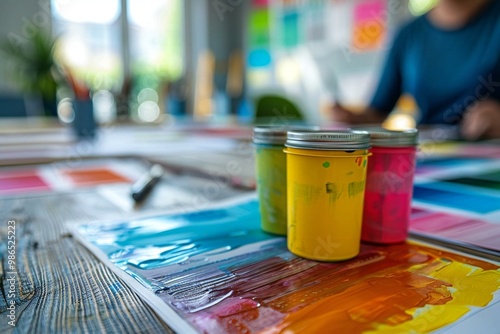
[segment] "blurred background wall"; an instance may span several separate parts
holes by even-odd
[[[53,51],[55,80],[57,84],[58,117],[63,121],[69,117],[68,101],[88,92],[93,101],[96,118],[101,122],[125,119],[140,122],[161,122],[166,118],[186,115],[206,119],[232,114],[251,118],[259,96],[273,94],[283,96],[297,104],[309,121],[318,123],[327,119],[326,105],[337,99],[354,108],[361,108],[367,103],[376,83],[382,61],[395,31],[402,23],[432,7],[433,0],[121,0],[3,0],[0,15],[0,37],[4,43],[29,52],[35,30],[49,36],[55,44]],[[28,105],[37,94],[37,87],[27,88],[13,70],[16,58],[3,52],[0,56],[0,116],[12,116],[4,99],[14,97]]]

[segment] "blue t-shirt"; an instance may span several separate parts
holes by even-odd
[[[401,94],[410,94],[415,100],[421,113],[419,124],[456,124],[460,121],[466,108],[481,99],[492,98],[500,100],[500,1],[492,0],[482,11],[463,27],[453,30],[442,29],[432,24],[426,15],[417,18],[402,28],[396,36],[387,57],[377,90],[370,104],[371,107],[385,114],[392,110]]]

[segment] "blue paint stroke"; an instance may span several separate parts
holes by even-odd
[[[78,231],[108,256],[111,261],[124,270],[129,266],[144,270],[153,269],[193,261],[206,262],[213,256],[229,252],[242,246],[275,238],[262,231],[260,225],[260,216],[257,202],[255,200],[223,209],[207,210],[190,213],[134,220],[113,224],[91,224],[82,226]]]

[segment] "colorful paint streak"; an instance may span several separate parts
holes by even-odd
[[[316,262],[297,257],[287,251],[285,239],[264,234],[260,228],[257,201],[253,200],[239,205],[193,213],[121,222],[116,224],[90,224],[79,227],[79,234],[106,255],[111,261],[148,288],[200,332],[209,333],[246,333],[331,332],[332,327],[337,332],[428,332],[459,321],[463,315],[474,313],[498,300],[500,285],[500,268],[495,264],[415,244],[400,244],[389,246],[362,245],[359,255],[352,260],[334,263]]]
[[[354,333],[372,330],[396,332],[400,329],[406,331],[429,332],[456,321],[474,306],[485,306],[493,298],[493,292],[500,288],[500,273],[497,267],[482,263],[473,263],[479,267],[460,262],[464,260],[449,254],[414,245],[399,245],[385,248],[365,246],[362,255],[355,260],[339,264],[323,264],[296,258],[288,260],[278,257],[244,267],[236,268],[231,272],[234,282],[225,288],[217,286],[210,288],[229,298],[214,307],[187,315],[200,331],[212,332],[249,333],[265,330],[272,332],[328,332],[333,328],[339,332]],[[446,315],[445,322],[428,321],[431,313],[442,312]],[[452,292],[458,287],[465,287],[456,292]],[[420,308],[419,314],[412,311]],[[198,279],[197,284],[204,285]],[[481,286],[485,289],[472,288]]]

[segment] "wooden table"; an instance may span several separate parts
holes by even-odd
[[[0,197],[0,256],[3,264],[0,273],[3,288],[0,297],[0,333],[71,333],[75,332],[108,333],[167,333],[172,332],[140,298],[110,270],[93,256],[88,250],[74,240],[67,232],[65,224],[77,217],[82,220],[101,220],[130,214],[99,194],[94,188],[68,193],[50,193],[5,197]],[[12,277],[14,272],[15,284],[16,327],[9,326],[7,288],[8,284],[7,279]],[[15,221],[15,271],[8,268],[8,249],[9,221]],[[66,155],[65,150],[74,147],[72,142],[55,143],[61,147],[55,156],[39,157],[34,161],[38,163],[63,159]],[[175,179],[178,184],[185,182],[187,188],[195,176],[186,176]],[[0,164],[14,166],[20,162],[15,154],[11,154],[14,160],[3,160]],[[15,153],[17,149],[5,143],[0,148],[6,152]],[[126,145],[122,145],[123,153],[118,152],[117,156],[129,154]],[[147,133],[160,130],[141,129],[139,135]],[[227,192],[224,196],[236,192],[244,191],[235,189]],[[161,153],[158,149],[152,149],[156,156]],[[4,133],[4,138],[11,138],[8,133]],[[101,157],[108,149],[98,153]],[[113,140],[106,134],[106,140]],[[156,143],[156,148],[161,147],[160,143]]]
[[[68,218],[72,219],[76,216],[80,216],[84,219],[100,219],[122,213],[110,202],[90,191],[84,191],[76,194],[57,194],[45,196],[42,204],[39,197],[2,199],[0,203],[2,254],[3,267],[2,280],[5,285],[7,252],[5,242],[7,238],[7,222],[11,220],[15,221],[16,243],[16,311],[17,323],[14,329],[8,323],[6,294],[0,295],[0,332],[13,331],[21,333],[53,333],[76,332],[129,333],[171,332],[169,328],[154,314],[146,304],[88,251],[74,240],[66,233],[64,224]]]

